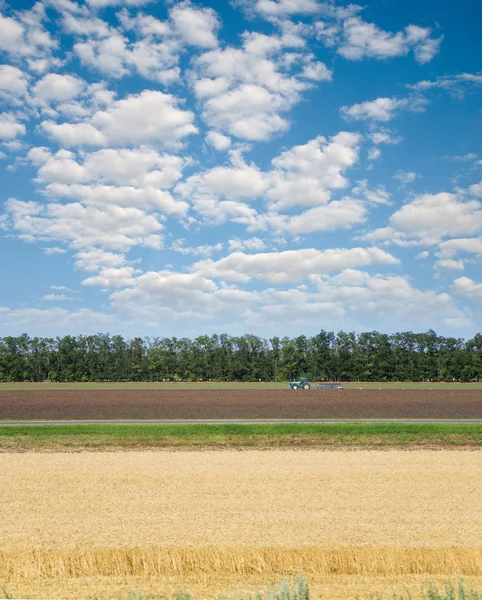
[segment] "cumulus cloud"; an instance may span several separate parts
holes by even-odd
[[[482,204],[477,200],[467,199],[462,193],[458,194],[444,192],[437,194],[425,194],[418,196],[403,206],[392,214],[387,227],[377,229],[364,235],[360,238],[371,243],[393,243],[402,246],[407,246],[420,244],[427,245],[439,244],[445,238],[456,238],[462,236],[471,236],[482,232]],[[448,240],[445,248],[451,248]],[[451,255],[445,255],[441,258],[451,258]],[[458,242],[454,241],[454,250]]]
[[[402,111],[416,112],[424,112],[427,101],[421,97],[397,98],[380,97],[372,101],[367,101],[349,106],[343,106],[340,111],[346,120],[365,120],[379,122],[388,122],[398,115]]]
[[[73,300],[73,298],[64,294],[56,294],[53,293],[49,294],[43,295],[41,299],[45,301],[54,302],[58,302],[69,301]]]
[[[15,230],[21,239],[32,242],[39,241],[57,241],[68,242],[75,249],[87,249],[97,246],[110,250],[118,250],[125,251],[136,245],[144,245],[156,248],[162,247],[162,238],[158,233],[164,228],[157,217],[136,208],[107,205],[99,208],[75,202],[64,205],[57,203],[44,204],[33,202],[25,202],[12,199],[6,202],[6,209]]]
[[[20,69],[11,65],[4,64],[0,66],[0,98],[4,98],[12,100],[16,97],[22,97],[27,93],[28,85],[28,76]]]
[[[392,275],[372,275],[356,269],[346,269],[335,275],[320,274],[309,285],[296,288],[278,289],[273,287],[248,291],[232,285],[228,286],[217,285],[214,281],[197,273],[183,274],[170,271],[149,272],[134,278],[128,288],[116,291],[111,296],[111,301],[115,309],[135,318],[146,314],[159,321],[179,323],[219,323],[220,319],[244,329],[258,329],[262,326],[266,330],[279,328],[280,320],[289,324],[287,329],[293,336],[300,327],[309,327],[314,318],[332,327],[334,323],[344,324],[363,323],[367,326],[380,327],[380,322],[389,328],[396,329],[396,323],[404,322],[410,327],[422,327],[428,317],[431,323],[451,320],[460,324],[462,319],[465,326],[472,324],[449,294],[432,291],[422,291],[413,286],[407,277]]]
[[[97,312],[83,308],[76,311],[70,311],[64,308],[54,307],[47,309],[27,308],[13,309],[0,306],[0,314],[4,335],[19,335],[26,330],[32,335],[49,337],[53,335],[94,334],[107,328],[118,329],[119,321],[117,317],[106,312]]]
[[[266,248],[265,242],[261,239],[257,237],[253,237],[245,239],[233,238],[229,240],[228,245],[230,251],[240,251],[244,250],[253,251],[257,251],[262,250]]]
[[[405,186],[412,183],[416,180],[418,176],[416,172],[410,171],[406,171],[399,169],[391,178],[400,182],[401,186]]]
[[[424,28],[410,24],[404,30],[394,34],[381,29],[373,23],[368,23],[358,16],[352,16],[344,21],[342,32],[342,41],[337,53],[350,60],[359,60],[365,57],[380,59],[386,59],[394,57],[407,55],[409,51],[413,51],[417,62],[423,64],[430,61],[439,51],[443,37],[435,38],[431,37],[432,32],[430,28]]]
[[[201,8],[197,7],[187,0],[173,6],[170,11],[169,15],[178,33],[184,40],[187,44],[203,48],[212,48],[217,46],[217,32],[220,26],[216,12],[210,8]]]
[[[19,123],[16,119],[15,116],[9,113],[0,113],[0,140],[14,140],[16,137],[25,135],[26,131],[26,127],[23,123]]]
[[[74,99],[84,88],[84,82],[77,76],[49,73],[37,81],[32,91],[35,97],[39,100],[49,102],[62,102]]]
[[[322,63],[314,59],[313,55],[304,51],[305,42],[294,25],[287,28],[279,35],[268,35],[257,33],[244,33],[242,48],[229,47],[208,51],[195,59],[191,79],[194,92],[202,106],[203,119],[215,130],[244,140],[263,141],[287,129],[290,124],[282,115],[298,102],[303,91],[312,87],[314,81],[330,81],[332,72]],[[284,60],[289,49],[290,61]]]
[[[341,200],[329,202],[328,204],[312,208],[295,215],[289,215],[270,212],[260,215],[239,218],[239,222],[247,224],[248,231],[255,231],[271,229],[280,235],[284,234],[292,236],[320,232],[332,231],[340,229],[349,229],[356,225],[365,221],[367,210],[364,201],[347,197]]]
[[[142,6],[154,1],[155,0],[86,0],[89,6],[99,9],[104,8],[108,6],[117,6],[138,7]]]
[[[37,181],[46,184],[66,184],[89,183],[113,184],[119,186],[131,186],[137,188],[146,188],[167,189],[171,187],[181,178],[183,169],[190,161],[178,156],[164,153],[162,154],[148,147],[141,146],[135,149],[125,148],[114,149],[110,148],[79,155],[67,150],[60,150],[53,155],[46,147],[36,147],[30,150],[27,156],[34,165],[38,166]]]
[[[393,265],[399,262],[394,256],[378,248],[359,248],[345,249],[331,249],[322,251],[314,249],[291,250],[279,252],[248,254],[241,252],[235,252],[218,261],[206,260],[194,264],[192,268],[193,272],[203,277],[234,281],[247,282],[254,278],[272,284],[279,284],[297,281],[350,267],[356,267],[374,264],[384,264]]]
[[[74,44],[74,51],[85,65],[100,71],[107,77],[119,78],[134,70],[144,78],[153,80],[166,85],[170,84],[178,80],[180,72],[178,66],[180,47],[175,41],[155,42],[150,39],[144,39],[134,42],[117,32],[111,32],[108,37],[97,39],[93,38]]]
[[[462,277],[455,280],[452,286],[452,290],[454,294],[464,296],[470,299],[478,300],[482,299],[482,283],[477,283],[473,280],[467,277]]]
[[[252,4],[251,8],[266,18],[291,16],[296,14],[301,15],[309,15],[314,14],[320,11],[321,5],[318,0],[255,0]]]
[[[92,146],[109,146],[133,145],[145,143],[155,143],[170,147],[175,146],[181,142],[183,138],[198,131],[193,123],[194,115],[191,111],[183,110],[178,107],[179,101],[172,95],[152,90],[145,90],[136,95],[128,95],[124,98],[114,102],[104,110],[99,110],[88,120],[78,123],[63,123],[59,124],[51,121],[45,121],[41,124],[44,131],[65,146],[87,145]]]
[[[221,151],[228,150],[231,146],[231,140],[229,137],[222,134],[216,131],[209,131],[206,136],[206,140],[208,144],[215,148],[216,150]]]
[[[140,271],[130,267],[126,266],[121,268],[102,268],[98,275],[87,278],[81,282],[83,286],[95,285],[107,288],[125,287],[133,282],[133,276]]]
[[[475,86],[477,87],[482,86],[482,72],[476,73],[462,73],[454,75],[442,76],[437,77],[435,80],[423,80],[416,83],[407,85],[407,87],[418,92],[424,93],[434,89],[438,89],[446,91],[454,97],[463,98],[469,88]]]
[[[45,5],[40,2],[36,2],[31,10],[17,11],[14,16],[10,17],[5,16],[0,13],[0,50],[8,54],[15,61],[22,61],[27,69],[40,74],[45,72],[52,66],[57,66],[61,62],[53,57],[53,52],[58,48],[58,43],[50,34],[43,23],[46,18]]]
[[[394,213],[390,220],[390,224],[396,229],[411,237],[429,244],[437,243],[443,238],[474,234],[482,230],[482,204],[477,201],[465,201],[453,194],[447,193],[425,194],[413,200]]]
[[[270,188],[267,192],[268,205],[271,210],[281,210],[294,206],[315,206],[328,203],[331,190],[344,188],[349,184],[343,175],[346,169],[352,166],[357,162],[359,149],[360,137],[357,133],[341,132],[328,141],[320,136],[303,145],[296,146],[284,152],[272,161],[274,169],[270,172]]]
[[[207,244],[189,247],[190,246],[185,246],[185,239],[179,238],[172,244],[171,249],[172,250],[186,256],[186,255],[203,256],[211,256],[213,253],[221,251],[223,248],[223,243],[211,244],[212,245]]]
[[[97,248],[89,250],[76,252],[75,266],[80,269],[87,272],[93,272],[107,268],[118,268],[126,264],[126,259],[124,254],[110,252]]]
[[[213,168],[192,176],[176,186],[176,192],[192,204],[201,217],[211,223],[220,223],[230,220],[247,225],[249,231],[271,228],[278,232],[305,233],[351,227],[354,223],[363,222],[366,211],[363,201],[347,197],[330,204],[332,192],[349,186],[344,172],[358,161],[360,135],[342,131],[328,140],[320,136],[302,145],[292,147],[273,159],[269,171],[263,172],[255,165],[246,163],[238,151],[230,151],[231,165]],[[280,211],[308,206],[311,209],[299,215],[284,216]],[[255,208],[253,202],[261,198],[269,211],[264,214]]]

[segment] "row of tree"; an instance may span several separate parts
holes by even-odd
[[[470,340],[438,336],[432,329],[425,333],[402,332],[389,335],[373,331],[359,334],[342,332],[336,333],[323,331],[312,337],[300,336],[295,338],[275,337],[268,340],[253,335],[233,336],[225,335],[199,336],[193,340],[186,338],[140,338],[126,339],[119,335],[100,334],[88,336],[69,336],[53,338],[32,338],[27,335],[0,338],[0,382],[23,381],[152,381],[175,380],[282,381],[304,376],[323,381],[482,381],[482,335],[478,334]]]

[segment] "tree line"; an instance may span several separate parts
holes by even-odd
[[[303,336],[264,339],[255,335],[231,336],[226,334],[200,336],[194,339],[170,337],[126,339],[120,335],[99,334],[48,338],[30,337],[26,334],[0,338],[0,382],[33,382],[48,381],[63,382],[197,380],[248,381],[286,381],[302,376],[318,381],[476,381],[482,380],[482,334],[477,334],[470,340],[439,336],[432,329],[425,333],[402,332],[389,335],[375,331],[361,333],[345,332],[334,333],[323,330],[313,337]]]

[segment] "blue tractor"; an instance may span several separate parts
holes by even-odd
[[[307,378],[299,378],[299,381],[293,381],[289,383],[289,389],[295,390],[302,389],[306,390],[313,389],[321,390],[322,389],[339,389],[343,390],[343,385],[334,383],[322,384],[316,385],[316,387],[311,383],[309,382]]]
[[[308,380],[307,378],[301,378],[297,381],[293,381],[289,383],[289,389],[297,390],[300,389],[309,390],[307,389],[312,389],[312,385]]]

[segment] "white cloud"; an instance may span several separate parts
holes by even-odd
[[[27,93],[28,85],[28,79],[26,74],[18,68],[8,64],[0,65],[0,98],[3,97],[9,99],[23,96]]]
[[[23,202],[16,200],[8,200],[6,204],[7,213],[10,217],[13,228],[23,240],[32,242],[56,240],[69,243],[75,249],[88,249],[98,246],[111,250],[125,251],[136,245],[147,245],[158,248],[162,247],[162,239],[159,233],[164,227],[155,216],[147,214],[142,210],[130,207],[126,208],[113,205],[106,205],[101,208],[85,206],[79,203],[72,203],[65,205],[55,203],[43,204],[32,202]]]
[[[74,99],[84,89],[84,81],[77,77],[70,75],[63,75],[50,73],[38,80],[32,90],[37,99],[48,102],[52,101],[57,102],[63,102]]]
[[[314,278],[310,285],[285,290],[272,288],[250,291],[240,289],[233,285],[219,287],[214,281],[196,273],[184,274],[167,271],[146,273],[134,279],[129,288],[115,292],[110,296],[113,307],[127,315],[143,318],[147,314],[158,322],[182,324],[190,323],[198,329],[201,323],[216,323],[218,328],[221,321],[243,331],[260,329],[278,331],[280,321],[286,323],[286,333],[294,335],[305,329],[309,330],[314,318],[327,327],[380,327],[380,322],[385,328],[394,330],[402,325],[407,328],[422,327],[428,318],[435,325],[443,320],[469,327],[474,325],[458,307],[450,294],[433,291],[422,291],[412,286],[407,277],[388,275],[372,275],[349,268],[334,276],[323,274]]]
[[[254,231],[272,229],[278,234],[295,235],[301,235],[316,232],[331,231],[339,229],[348,229],[365,221],[367,210],[365,204],[360,200],[347,197],[341,200],[329,202],[328,204],[312,208],[296,215],[286,215],[273,212],[244,219],[240,217],[239,221],[248,224],[248,231]]]
[[[469,188],[469,193],[475,196],[482,198],[482,182],[479,182],[481,183],[471,185]]]
[[[134,275],[140,272],[132,267],[125,266],[120,268],[102,268],[98,275],[90,277],[82,281],[82,285],[95,285],[107,288],[125,287],[132,284]]]
[[[66,250],[62,248],[54,246],[55,247],[46,247],[42,248],[42,250],[46,256],[51,256],[59,254],[63,254],[66,253]]]
[[[452,288],[453,294],[464,296],[470,299],[481,300],[482,298],[482,283],[477,283],[473,280],[467,277],[463,277],[456,279],[453,283]]]
[[[109,268],[118,268],[124,266],[126,262],[126,257],[122,254],[108,252],[98,248],[90,250],[77,252],[75,262],[75,266],[80,269],[87,272],[94,272]]]
[[[21,48],[23,39],[24,29],[20,23],[14,19],[9,17],[5,17],[0,14],[0,50],[11,52],[13,53],[16,47]]]
[[[378,59],[386,59],[399,56],[404,56],[413,51],[417,62],[423,64],[429,62],[439,51],[443,37],[435,38],[430,37],[432,32],[430,28],[424,28],[409,24],[405,29],[394,34],[381,29],[373,23],[368,23],[358,16],[352,16],[344,21],[341,44],[338,49],[338,53],[348,60],[360,60],[366,57]]]
[[[96,312],[85,308],[75,311],[71,311],[58,307],[47,309],[26,308],[16,309],[11,309],[7,307],[0,307],[0,315],[4,335],[19,335],[27,330],[31,335],[42,335],[48,337],[55,335],[82,334],[83,335],[94,334],[107,329],[120,327],[118,319],[112,314]]]
[[[303,91],[312,87],[314,81],[331,80],[331,72],[324,64],[316,61],[313,55],[304,51],[306,43],[296,25],[285,26],[281,35],[266,35],[258,33],[244,33],[242,48],[227,47],[206,52],[194,60],[194,68],[190,78],[195,93],[203,108],[202,113],[204,120],[215,130],[245,140],[263,141],[287,129],[290,123],[281,115],[291,109],[299,100]]]
[[[462,260],[444,259],[438,259],[435,263],[435,268],[441,269],[460,270],[464,270],[464,263]]]
[[[227,136],[215,131],[209,131],[206,136],[207,143],[214,147],[216,150],[221,151],[228,150],[231,146],[231,139]]]
[[[0,113],[0,140],[14,140],[18,136],[23,136],[26,132],[26,128],[24,124],[17,122],[16,118],[12,114],[6,113]]]
[[[296,14],[309,15],[316,13],[320,10],[320,3],[316,0],[255,0],[254,9],[266,18],[278,17],[282,17]]]
[[[107,144],[107,140],[105,136],[90,123],[66,123],[58,124],[52,121],[44,121],[40,124],[44,132],[64,145],[68,147],[77,145],[98,146],[102,146]]]
[[[390,219],[390,223],[394,228],[412,238],[417,239],[427,244],[435,244],[445,237],[452,237],[475,234],[482,230],[482,204],[477,201],[465,201],[450,193],[440,193],[438,194],[425,194],[416,198],[394,213]]]
[[[55,294],[51,293],[53,294],[48,294],[44,295],[41,299],[45,301],[56,302],[69,301],[73,300],[73,298],[64,294]]]
[[[190,247],[184,245],[185,239],[178,239],[172,244],[171,249],[184,255],[205,256],[211,256],[213,253],[221,251],[223,248],[223,244],[221,243],[210,245],[209,244]]]
[[[328,140],[320,136],[303,145],[291,147],[272,160],[272,168],[264,173],[253,164],[247,164],[238,150],[230,152],[231,166],[216,167],[190,177],[176,187],[175,192],[191,203],[194,209],[206,223],[219,224],[229,220],[246,225],[249,231],[272,229],[277,232],[295,235],[317,231],[325,231],[349,227],[364,221],[366,213],[365,203],[387,201],[386,191],[380,189],[364,191],[363,200],[346,197],[330,203],[332,191],[346,187],[349,183],[344,176],[345,171],[356,163],[358,158],[360,135],[351,133],[341,132]],[[284,215],[277,211],[305,206],[313,208],[297,215]],[[269,212],[263,213],[255,208],[253,203],[262,198]]]
[[[168,196],[161,191],[170,188],[181,178],[183,168],[189,163],[189,159],[169,154],[162,154],[148,147],[141,146],[134,149],[123,148],[115,149],[105,149],[89,153],[83,153],[79,156],[69,150],[60,150],[52,155],[46,147],[37,147],[30,150],[27,156],[33,164],[39,167],[36,181],[47,184],[47,190],[60,194],[59,184],[68,184],[72,187],[63,190],[67,195],[80,196],[91,193],[85,186],[72,186],[72,184],[97,184],[98,192],[105,195],[117,193],[121,196],[129,193],[128,187],[148,189],[146,198],[164,198],[168,201]],[[116,190],[105,186],[112,185],[124,187]],[[129,192],[133,197],[136,192]],[[180,207],[185,205],[178,203]]]
[[[59,291],[63,291],[74,292],[72,289],[62,285],[51,285],[50,288],[51,289]]]
[[[423,80],[413,84],[407,85],[407,87],[418,92],[426,92],[433,89],[441,89],[446,91],[452,95],[459,98],[463,98],[468,88],[472,86],[482,86],[482,73],[461,73],[456,75],[440,76],[433,80]]]
[[[154,1],[155,0],[86,0],[89,5],[94,8],[99,9],[104,8],[108,6],[117,6],[138,7],[142,6]]]
[[[253,215],[254,211],[242,203],[255,199],[266,191],[267,183],[265,175],[253,164],[246,164],[238,152],[233,151],[229,154],[231,158],[231,166],[218,166],[195,175],[177,185],[175,191],[187,201],[192,202],[195,210],[209,221],[215,223],[222,223],[228,218],[236,218],[243,215]]]
[[[397,98],[380,97],[373,101],[367,101],[349,106],[343,106],[340,111],[345,119],[362,120],[368,120],[384,122],[388,122],[398,115],[400,111],[421,112],[425,111],[426,101],[420,97],[414,97],[397,99]]]
[[[439,243],[446,237],[470,236],[482,232],[482,204],[476,200],[467,200],[463,194],[454,194],[443,192],[438,194],[424,194],[415,198],[403,206],[390,217],[389,226],[375,230],[366,234],[360,238],[371,243],[387,242],[405,246],[421,244],[434,245]]]
[[[119,78],[127,74],[134,68],[141,77],[153,80],[165,85],[171,84],[179,79],[180,72],[178,66],[180,46],[174,39],[159,43],[148,38],[133,42],[117,32],[111,32],[108,37],[97,39],[91,38],[81,42],[77,42],[74,46],[74,50],[84,64],[101,72],[105,75],[110,77]]]
[[[0,50],[10,54],[14,61],[25,61],[27,68],[36,73],[43,73],[51,67],[58,65],[60,61],[52,57],[52,53],[58,46],[58,42],[52,38],[50,34],[43,24],[46,17],[45,10],[45,5],[40,2],[36,2],[31,10],[17,11],[14,17],[7,17],[0,14]]]
[[[427,251],[423,251],[419,253],[418,253],[415,258],[418,260],[421,260],[426,258],[430,256],[430,253]]]
[[[406,171],[399,169],[392,177],[392,179],[398,180],[403,187],[415,181],[419,175],[412,171]]]
[[[369,204],[375,205],[382,204],[388,205],[391,204],[391,194],[387,191],[383,185],[378,185],[372,188],[368,188],[368,182],[366,179],[357,181],[357,186],[352,189],[353,194],[362,198]]]
[[[394,256],[378,248],[329,249],[322,251],[311,248],[278,252],[251,254],[246,254],[242,252],[235,252],[217,261],[210,260],[200,261],[192,266],[193,272],[199,276],[225,280],[245,282],[256,279],[273,284],[280,284],[297,281],[350,267],[357,267],[378,264],[394,265],[400,262]]]
[[[104,110],[97,111],[90,120],[79,123],[67,123],[59,124],[49,121],[43,121],[42,126],[43,130],[66,146],[83,145],[99,146],[116,145],[132,145],[146,143],[156,143],[171,147],[177,145],[186,136],[197,133],[197,128],[193,125],[194,115],[191,111],[185,111],[178,108],[179,101],[174,96],[157,91],[145,90],[136,95],[129,95],[122,99],[115,102]]]
[[[453,257],[458,252],[472,253],[482,258],[482,236],[480,237],[452,239],[444,241],[439,244],[439,248],[440,256],[447,257]]]
[[[399,144],[403,138],[397,135],[391,130],[387,128],[382,128],[372,133],[369,137],[375,145],[385,144],[389,144],[394,145]]]
[[[235,237],[229,240],[228,245],[230,251],[240,251],[244,250],[253,251],[257,251],[262,250],[266,248],[266,244],[261,238],[255,237],[244,239],[240,239]]]
[[[270,172],[270,188],[266,194],[269,208],[273,210],[281,210],[295,206],[317,206],[321,204],[325,204],[330,200],[331,190],[344,188],[349,184],[343,175],[347,168],[351,167],[357,162],[359,149],[360,135],[347,132],[340,132],[328,141],[320,136],[303,145],[293,147],[283,153],[272,161],[274,169]]]
[[[187,44],[203,48],[213,48],[217,46],[217,32],[220,26],[216,12],[210,8],[197,8],[194,4],[187,0],[173,6],[169,13],[169,15],[178,33],[184,40]]]

